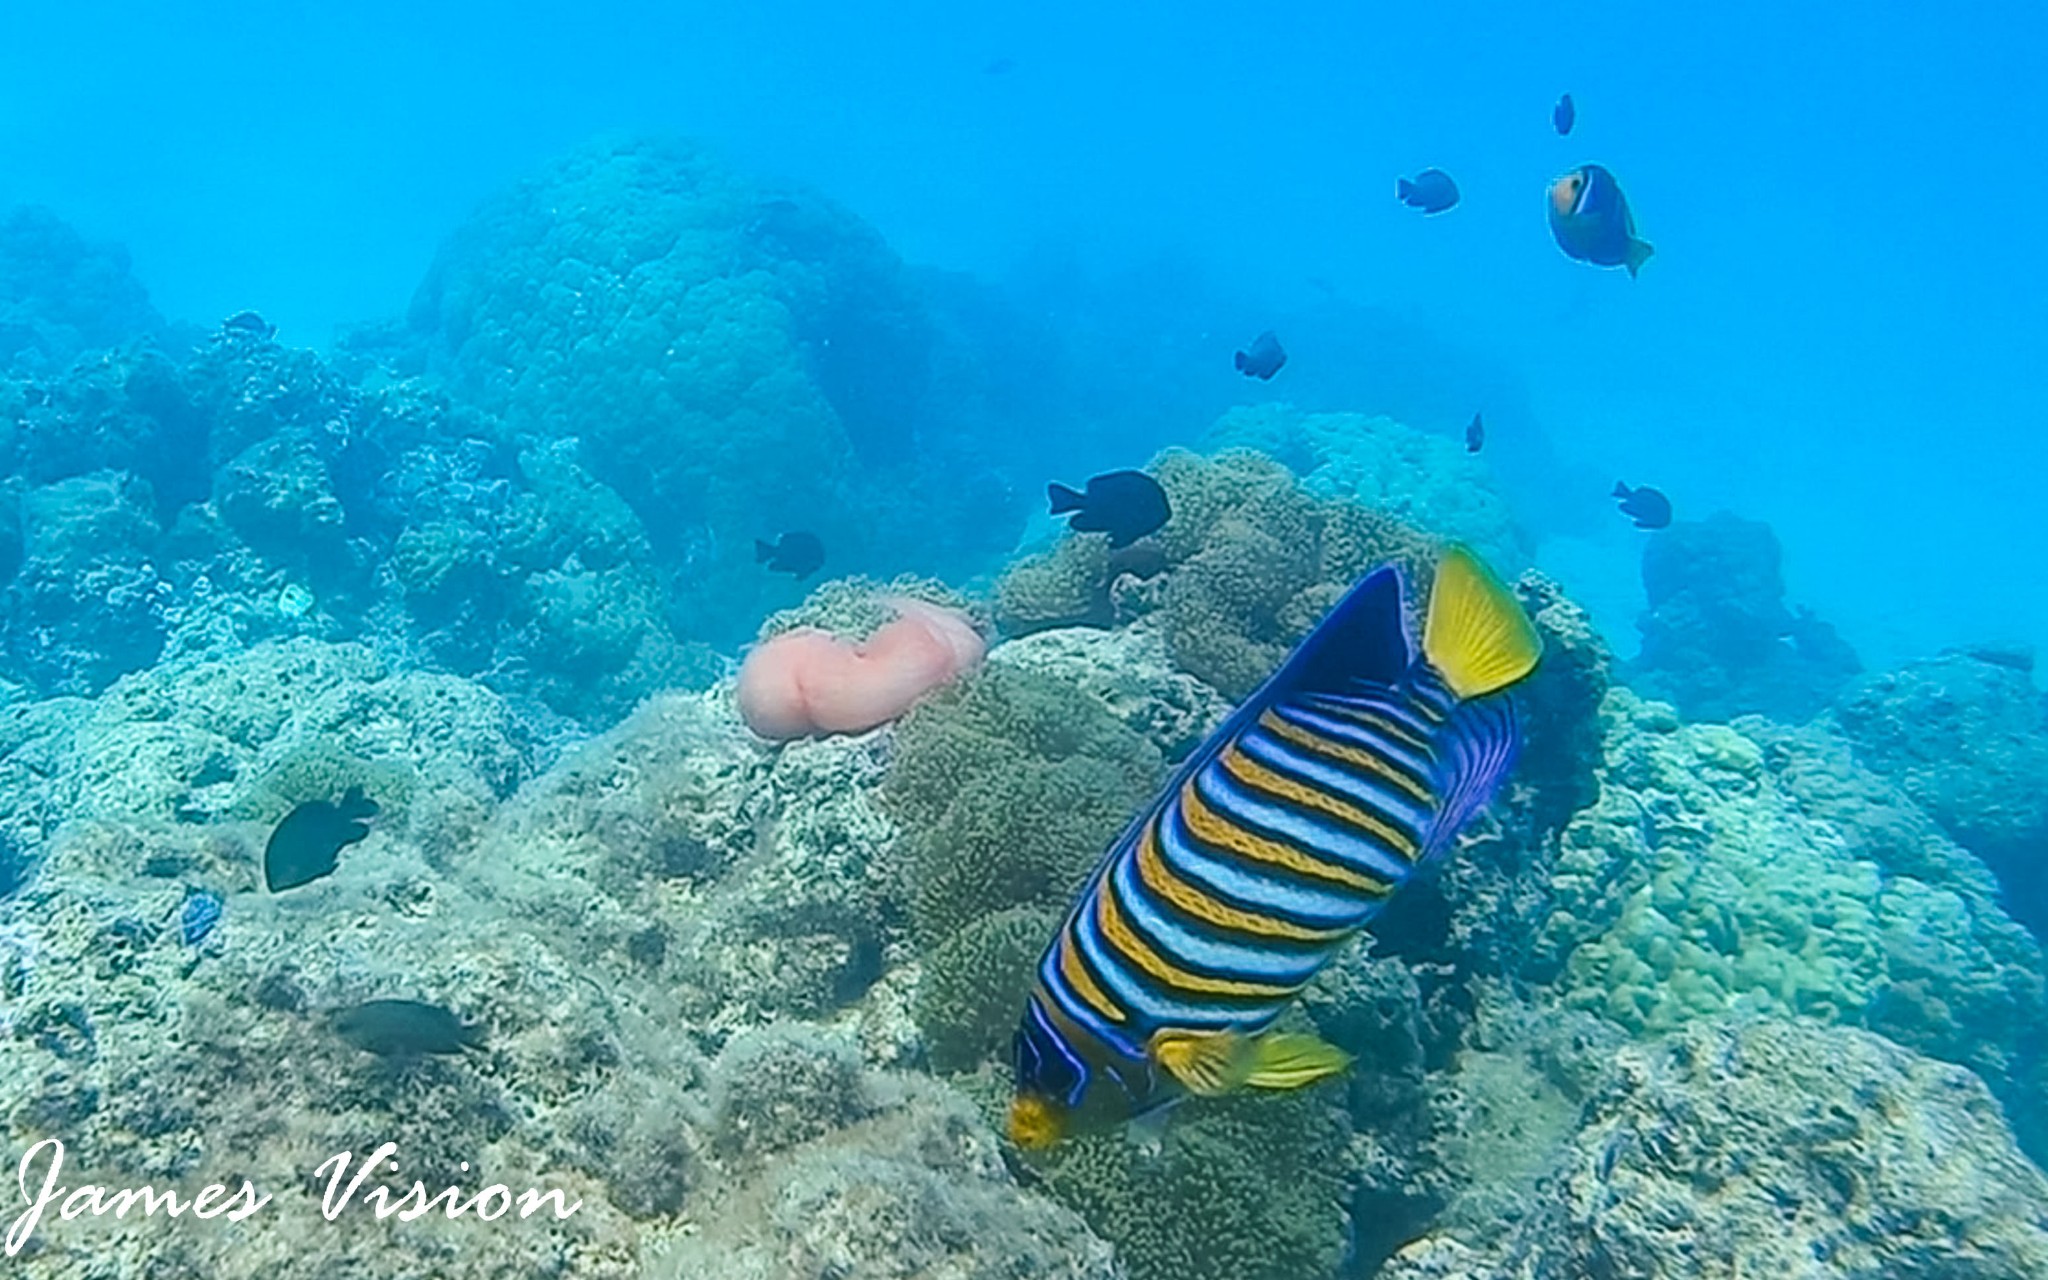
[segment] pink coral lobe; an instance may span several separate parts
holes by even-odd
[[[878,629],[866,642],[855,644],[809,628],[782,633],[756,647],[745,660],[738,677],[737,696],[741,716],[756,734],[775,741],[822,734],[862,732],[900,717],[924,694],[948,684],[978,664],[985,654],[985,642],[966,617],[955,611],[904,596],[887,599],[899,616]]]

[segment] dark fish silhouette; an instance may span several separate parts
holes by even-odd
[[[1112,550],[1108,558],[1108,576],[1113,580],[1119,576],[1129,575],[1139,579],[1150,579],[1158,576],[1171,568],[1165,553],[1155,542]]]
[[[824,562],[825,554],[821,540],[815,534],[801,531],[785,532],[775,544],[755,539],[756,563],[766,564],[772,571],[787,572],[800,581],[819,569]]]
[[[1247,350],[1237,351],[1234,356],[1234,367],[1243,375],[1269,381],[1286,363],[1287,356],[1274,331],[1268,330],[1258,335]]]
[[[1554,180],[1548,191],[1549,222],[1556,242],[1567,257],[1601,266],[1624,266],[1632,278],[1653,252],[1652,246],[1637,237],[1630,209],[1613,174],[1601,166],[1588,163]]]
[[[1636,527],[1643,529],[1661,529],[1669,526],[1672,520],[1672,507],[1668,498],[1660,490],[1645,486],[1632,489],[1623,482],[1617,481],[1611,495],[1617,500],[1620,510],[1633,519]]]
[[[269,837],[264,854],[265,883],[270,892],[278,892],[306,884],[334,873],[341,849],[366,838],[370,830],[369,821],[380,809],[358,786],[350,788],[337,803],[319,799],[299,804],[282,819]]]
[[[1075,513],[1068,527],[1075,532],[1101,532],[1109,534],[1111,550],[1122,548],[1164,526],[1171,513],[1166,493],[1156,480],[1142,472],[1126,470],[1096,476],[1088,481],[1084,492],[1078,492],[1057,483],[1048,484],[1051,515]]]
[[[225,319],[221,326],[221,335],[248,337],[266,341],[275,338],[276,326],[269,324],[255,311],[243,311]]]
[[[1480,451],[1485,441],[1485,430],[1481,414],[1476,412],[1468,425],[1465,434],[1465,441],[1468,452],[1475,453]]]
[[[1449,175],[1438,169],[1431,168],[1424,170],[1413,179],[1399,179],[1397,186],[1397,196],[1405,204],[1420,209],[1426,214],[1435,214],[1448,210],[1458,202],[1459,194],[1456,185]]]
[[[358,1049],[384,1057],[416,1057],[429,1054],[451,1055],[483,1044],[484,1028],[462,1022],[458,1016],[442,1006],[406,999],[377,999],[341,1010],[331,1016],[329,1024],[337,1036]]]
[[[1557,133],[1561,136],[1569,135],[1575,122],[1576,115],[1574,102],[1570,93],[1565,93],[1560,98],[1553,109],[1553,123]]]

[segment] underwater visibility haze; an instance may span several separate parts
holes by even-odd
[[[0,47],[0,1171],[1,1266],[37,1275],[1310,1280],[1573,1280],[1604,1277],[2048,1278],[2048,716],[2042,486],[2048,16],[2028,7],[1520,6],[934,5],[266,6],[212,14],[92,0],[9,10]]]

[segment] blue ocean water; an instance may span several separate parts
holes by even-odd
[[[118,2],[14,9],[0,25],[0,1072],[0,1168],[53,1139],[98,1181],[291,1185],[331,1153],[396,1142],[409,1181],[565,1188],[584,1216],[444,1239],[302,1204],[251,1216],[245,1237],[162,1223],[24,1229],[52,1274],[242,1274],[294,1238],[296,1275],[376,1256],[396,1274],[1282,1276],[1676,1275],[1688,1240],[1731,1241],[1727,1274],[1895,1274],[1907,1220],[1983,1221],[1955,1275],[2048,1275],[2048,711],[2033,653],[2048,640],[2042,476],[2048,20],[2020,4],[1798,11],[1744,0],[1684,14],[1624,6],[935,5],[407,6],[374,0],[205,14]],[[1362,547],[1424,581],[1409,526],[1477,548],[1537,618],[1548,654],[1521,698],[1522,770],[1485,817],[1291,1013],[1343,1047],[1352,1075],[1274,1103],[1194,1100],[1169,1124],[1038,1160],[998,1136],[1020,983],[1097,854],[1364,568]],[[770,635],[810,625],[866,641],[833,689],[921,644],[943,692],[910,713],[764,709],[734,672]],[[1653,254],[1635,275],[1566,258],[1544,216],[1549,184],[1584,163],[1612,171]],[[1176,523],[1115,552],[1049,518],[1044,485],[1142,466],[1160,478]],[[307,881],[262,889],[286,816],[311,812]],[[1396,180],[1435,166],[1455,176],[1460,203],[1430,217],[1395,200]],[[1670,528],[1634,528],[1609,495],[1618,479],[1670,497]],[[1270,329],[1288,356],[1270,381],[1240,375],[1231,356]],[[1622,1208],[1669,1194],[1693,1225],[1663,1235]],[[814,534],[823,565],[754,547]],[[1788,1193],[1819,1207],[1781,1231],[1768,1206]]]
[[[1964,20],[1908,4],[1843,15],[1739,3],[1681,19],[1603,3],[1552,13],[1477,3],[1413,11],[1321,6],[1271,19],[1226,4],[996,9],[909,3],[883,15],[818,6],[591,5],[543,19],[503,7],[276,6],[200,34],[177,12],[102,3],[13,13],[0,137],[0,197],[50,205],[93,235],[123,241],[167,314],[206,317],[259,305],[293,343],[325,345],[335,324],[392,313],[411,293],[439,241],[486,193],[601,129],[673,130],[712,143],[749,168],[810,182],[856,210],[909,259],[999,278],[1078,266],[1103,285],[1076,299],[1121,341],[1141,346],[1156,302],[1186,339],[1178,362],[1133,368],[1128,351],[1105,348],[1105,362],[1168,385],[1132,394],[1240,396],[1212,351],[1273,323],[1294,331],[1302,384],[1270,393],[1454,426],[1479,402],[1495,409],[1503,479],[1535,498],[1628,475],[1663,478],[1699,513],[1723,507],[1770,522],[1786,543],[1792,588],[1880,663],[1961,643],[2048,640],[2048,613],[2014,581],[2047,551],[2029,499],[2044,462],[2031,371],[2043,356],[2041,239],[2029,233],[2047,180],[2026,158],[2047,105],[2033,67],[2048,41],[2037,13],[1997,3]],[[1573,268],[1552,251],[1537,208],[1548,178],[1589,159],[1621,174],[1659,260],[1638,286]],[[1637,599],[1624,569],[1632,546],[1590,499],[1530,514],[1560,540],[1551,557],[1623,636]],[[1467,195],[1456,215],[1424,224],[1390,200],[1394,176],[1434,163],[1455,173]],[[1318,331],[1314,280],[1384,322]],[[1569,139],[1549,133],[1549,104],[1570,90],[1581,110]],[[1173,281],[1171,300],[1111,283],[1147,271]],[[1398,359],[1418,342],[1453,351],[1455,363]]]

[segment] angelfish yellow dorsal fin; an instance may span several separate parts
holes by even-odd
[[[1253,1042],[1244,1082],[1251,1087],[1280,1090],[1301,1088],[1342,1072],[1352,1064],[1353,1056],[1311,1034],[1269,1032]]]
[[[1542,647],[1540,635],[1508,587],[1467,548],[1457,544],[1447,548],[1439,560],[1429,602],[1422,647],[1429,663],[1459,698],[1468,699],[1498,691],[1525,677],[1537,665]]]
[[[1151,1059],[1190,1092],[1200,1096],[1216,1096],[1230,1092],[1244,1083],[1247,1063],[1246,1045],[1242,1037],[1230,1031],[1189,1031],[1167,1028],[1155,1032],[1147,1043]]]

